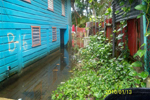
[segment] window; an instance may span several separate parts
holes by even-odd
[[[56,27],[52,27],[52,37],[53,41],[56,41],[57,39],[57,32]]]
[[[40,45],[41,45],[41,39],[40,26],[31,26],[32,30],[32,47],[34,47]]]
[[[62,0],[62,15],[65,16],[65,0]]]
[[[32,2],[29,0],[22,0],[30,3]]]
[[[53,0],[48,0],[48,9],[52,11],[54,11],[53,6]]]

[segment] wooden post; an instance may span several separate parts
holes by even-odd
[[[115,54],[115,41],[116,33],[114,33],[115,27],[115,7],[114,9],[115,4],[113,0],[112,4],[113,2],[112,6],[113,4],[113,8],[112,19],[112,23],[113,27],[112,32],[113,30],[112,34],[113,32],[113,52],[112,53],[114,58]]]
[[[106,21],[106,16],[104,16],[104,35],[106,38],[106,22],[105,19]]]

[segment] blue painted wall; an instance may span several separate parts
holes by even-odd
[[[62,16],[62,13],[61,0],[53,0],[54,2],[54,11],[47,10],[48,6],[48,0],[31,0],[31,3],[26,2],[22,0],[0,0],[0,81],[4,80],[7,76],[7,70],[8,66],[11,66],[10,74],[17,72],[18,72],[23,68],[39,59],[48,54],[52,51],[60,47],[60,29],[66,29],[65,33],[64,34],[64,41],[65,45],[68,43],[69,39],[69,33],[71,25],[71,5],[70,0],[65,0],[65,16]],[[32,39],[31,26],[40,26],[41,28],[41,45],[36,47],[32,47]],[[57,41],[53,42],[52,39],[52,27],[56,27],[57,29]]]

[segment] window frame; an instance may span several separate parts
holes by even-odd
[[[65,16],[65,0],[61,0],[62,4],[61,2],[62,6],[62,16]],[[64,14],[63,15],[63,10],[64,10]],[[64,5],[64,9],[63,8]]]
[[[54,4],[54,0],[52,0],[52,6],[53,8],[49,8],[49,0],[48,1],[48,8],[47,9],[51,11],[54,11]]]
[[[29,0],[22,0],[26,2],[31,3],[31,1]]]
[[[32,47],[40,46],[41,44],[41,27],[39,26],[31,26],[32,32]],[[38,44],[34,44],[33,46],[33,28],[39,28],[39,35],[40,43]]]
[[[57,41],[57,28],[56,27],[52,27],[52,39],[53,43],[55,41]],[[53,36],[53,29],[56,29],[55,35],[56,33],[56,39],[54,41]]]

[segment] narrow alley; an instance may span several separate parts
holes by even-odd
[[[60,84],[64,83],[65,80],[68,79],[71,74],[69,71],[71,70],[72,63],[71,60],[69,53],[70,51],[66,49],[64,49],[51,54],[51,55],[40,60],[34,64],[30,66],[30,69],[26,70],[29,72],[27,72],[19,78],[14,81],[16,82],[13,82],[9,81],[9,85],[6,87],[0,89],[0,97],[1,97],[18,100],[18,99],[23,100],[50,100],[52,91],[56,90],[58,84]],[[8,78],[7,80],[12,80]],[[53,56],[54,55],[56,56]]]

